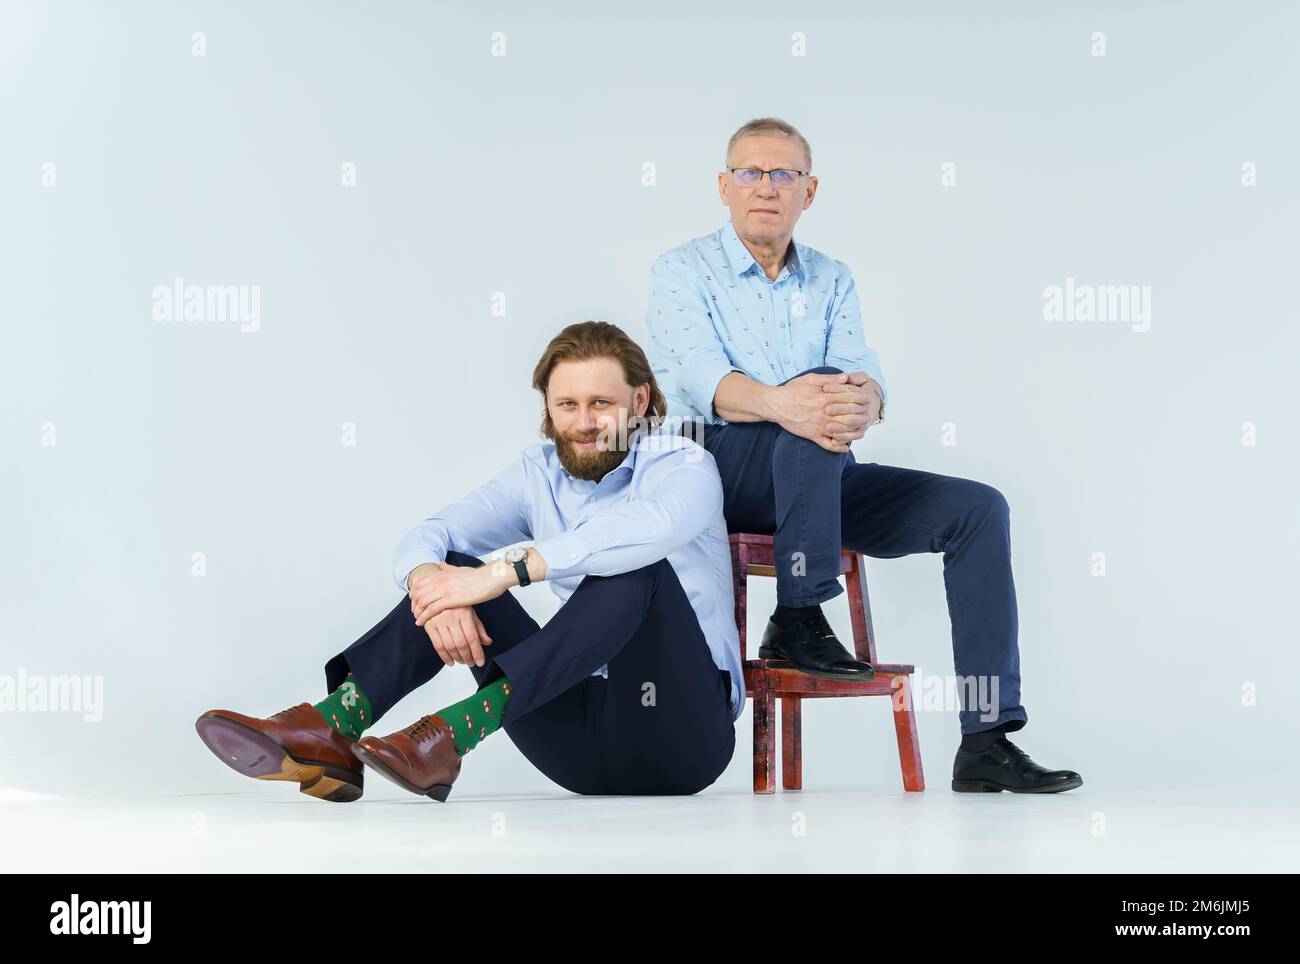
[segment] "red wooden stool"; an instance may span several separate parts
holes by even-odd
[[[841,551],[840,571],[845,577],[856,656],[875,667],[874,679],[862,681],[831,680],[807,675],[783,660],[746,659],[747,575],[775,576],[772,536],[733,532],[729,537],[735,588],[736,618],[746,694],[753,699],[753,788],[755,793],[774,793],[776,746],[772,731],[776,718],[776,700],[781,700],[782,785],[785,790],[802,789],[801,732],[801,703],[804,698],[891,695],[904,790],[924,791],[923,771],[911,694],[911,664],[878,664],[862,555],[846,548]]]

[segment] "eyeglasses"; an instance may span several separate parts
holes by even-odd
[[[727,170],[733,175],[737,183],[742,186],[754,186],[760,183],[764,174],[768,174],[771,184],[776,188],[791,188],[797,183],[799,177],[806,175],[810,172],[783,169],[763,170],[754,168],[728,168]]]

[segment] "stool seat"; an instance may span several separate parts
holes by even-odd
[[[877,662],[863,556],[849,549],[841,549],[839,573],[845,577],[856,658],[872,664],[876,674],[869,680],[834,680],[811,676],[799,670],[786,660],[747,659],[747,576],[754,575],[774,577],[773,536],[742,532],[729,534],[735,590],[735,610],[746,696],[753,699],[754,765],[753,789],[755,793],[773,793],[775,788],[776,743],[772,730],[776,722],[776,702],[781,702],[782,788],[792,790],[802,789],[801,728],[802,699],[812,698],[868,696],[889,696],[891,700],[903,785],[906,791],[924,791],[924,779],[911,692],[912,664]]]

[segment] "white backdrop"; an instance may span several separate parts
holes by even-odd
[[[809,137],[822,189],[796,236],[851,265],[891,392],[889,419],[853,446],[857,458],[975,478],[998,486],[1010,500],[1027,726],[1015,739],[1043,765],[1079,769],[1089,787],[1294,788],[1297,525],[1295,234],[1297,215],[1297,14],[1294,4],[841,4],[203,3],[7,3],[0,10],[0,248],[4,342],[0,357],[0,677],[88,676],[102,681],[102,719],[14,706],[0,714],[0,789],[72,796],[246,790],[197,740],[193,720],[214,706],[260,715],[324,695],[323,664],[399,601],[388,570],[398,537],[425,515],[484,480],[536,439],[540,403],[527,382],[543,345],[563,324],[594,317],[616,322],[643,341],[649,265],[659,252],[725,222],[714,184],[729,133],[754,115],[783,116]],[[880,655],[935,675],[953,672],[940,556],[868,563]],[[899,788],[898,763],[884,699],[811,704],[804,715],[806,786]],[[1150,323],[1044,320],[1044,288],[1073,284],[1150,286]],[[259,293],[257,322],[158,320],[155,290],[182,281]],[[553,790],[502,735],[475,750],[462,780],[477,792]],[[945,792],[958,732],[955,710],[922,711],[919,730],[931,788]],[[376,729],[387,733],[467,693],[471,675],[457,667],[408,697]],[[750,781],[748,710],[732,765],[717,785],[744,789]],[[770,579],[750,585],[756,621],[775,601]],[[540,619],[557,605],[544,586],[520,594]],[[826,607],[847,639],[844,596]]]

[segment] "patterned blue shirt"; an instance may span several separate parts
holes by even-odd
[[[563,468],[552,442],[533,445],[490,481],[434,514],[408,532],[397,545],[392,575],[404,593],[409,573],[421,564],[441,562],[450,549],[478,557],[529,539],[547,564],[547,580],[556,596],[566,601],[586,575],[610,575],[634,570],[668,558],[694,610],[715,664],[731,674],[731,719],[737,719],[744,708],[743,675],[734,610],[734,588],[721,482],[712,454],[673,427],[634,435],[626,459],[598,481],[576,479]],[[608,677],[607,665],[592,674]]]
[[[791,238],[786,261],[775,281],[768,278],[728,222],[716,232],[686,242],[658,257],[651,268],[651,288],[646,321],[649,332],[649,356],[658,384],[669,402],[669,416],[700,418],[715,425],[727,423],[712,408],[718,383],[733,370],[756,381],[774,386],[810,368],[831,365],[846,371],[862,370],[880,384],[885,404],[889,395],[876,353],[865,344],[859,299],[848,266]]]

